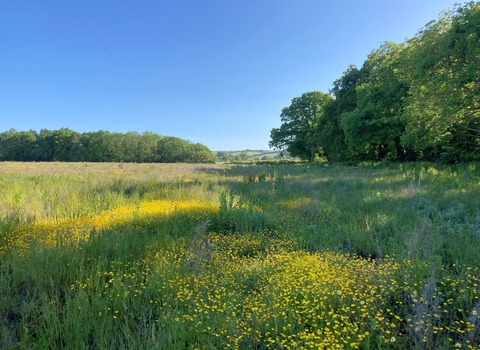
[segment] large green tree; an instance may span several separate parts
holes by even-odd
[[[480,159],[480,13],[480,2],[470,2],[464,5],[456,7],[454,11],[442,13],[438,20],[431,22],[408,42],[408,59],[402,67],[405,78],[411,82],[410,97],[403,117],[406,121],[406,131],[402,138],[403,143],[412,145],[421,158],[432,159],[443,157],[450,161],[459,161]]]
[[[317,132],[318,142],[322,147],[324,154],[329,161],[357,160],[359,155],[357,151],[348,146],[342,125],[342,121],[344,114],[352,111],[357,107],[357,87],[361,85],[365,80],[365,73],[363,69],[358,69],[355,65],[350,65],[340,78],[336,79],[330,92],[333,97],[324,107],[317,126]]]
[[[36,161],[36,150],[37,132],[33,130],[27,131],[21,131],[19,132],[14,129],[9,130],[0,134],[0,159],[4,161]]]
[[[209,148],[204,145],[199,143],[194,143],[196,144],[190,144],[190,151],[191,157],[190,157],[188,162],[193,163],[215,163],[217,159],[213,152],[211,152]]]
[[[199,143],[193,144],[188,141],[175,137],[162,137],[158,142],[158,153],[160,158],[160,162],[169,163],[181,162],[184,163],[215,163],[216,159],[215,155],[205,146]]]
[[[135,150],[135,155],[136,162],[160,162],[161,158],[158,152],[158,144],[162,137],[163,136],[150,132],[143,132],[140,137],[140,139],[136,149]]]
[[[280,118],[282,123],[280,127],[271,130],[269,146],[278,149],[286,150],[290,155],[311,161],[323,153],[318,136],[318,123],[324,111],[324,108],[332,99],[331,95],[316,91],[304,93],[301,97],[293,98],[290,106],[283,108]]]
[[[57,130],[42,129],[36,139],[36,143],[34,151],[35,155],[35,160],[40,161],[69,161],[71,149],[80,136],[80,134],[72,130],[65,128]]]
[[[403,102],[408,93],[408,84],[399,80],[396,74],[399,62],[398,57],[402,54],[403,46],[392,43],[384,43],[380,48],[374,51],[369,55],[362,68],[365,77],[363,83],[356,86],[356,109],[341,114],[341,123],[348,146],[360,154],[364,159],[377,160],[407,160],[410,153],[401,146],[401,136],[405,129],[405,124],[400,117],[404,108]]]

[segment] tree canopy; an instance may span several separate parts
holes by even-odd
[[[214,163],[216,159],[215,155],[205,146],[198,143],[194,144],[181,138],[163,136],[149,132],[139,133],[135,132],[119,133],[114,133],[102,130],[95,132],[86,132],[81,134],[69,129],[51,130],[43,129],[38,133],[34,130],[18,132],[12,129],[0,134],[0,161],[36,161],[111,162],[143,162],[150,163],[154,162],[173,163],[177,162],[190,163]]]
[[[301,97],[293,98],[290,106],[283,108],[281,116],[280,116],[282,123],[281,127],[276,129],[271,129],[271,140],[268,145],[277,149],[285,149],[290,155],[305,159],[313,160],[317,156],[323,153],[315,133],[318,127],[318,122],[322,115],[324,106],[332,99],[330,95],[316,91],[304,93]]]
[[[441,13],[438,19],[430,22],[413,37],[400,44],[386,42],[368,56],[360,69],[352,65],[335,82],[327,95],[320,92],[306,93],[301,97],[293,99],[291,106],[283,109],[280,118],[282,123],[280,127],[272,130],[270,146],[278,148],[285,147],[292,154],[306,160],[313,160],[316,155],[322,155],[331,161],[354,160],[379,160],[408,161],[424,159],[452,162],[480,160],[480,2],[473,2],[457,5],[453,10]],[[309,99],[316,108],[308,108]]]

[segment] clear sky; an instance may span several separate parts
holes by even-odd
[[[68,128],[80,132],[106,130],[114,132],[147,131],[202,143],[214,150],[268,149],[270,130],[279,126],[281,109],[289,105],[292,98],[313,90],[327,92],[350,64],[361,66],[367,55],[385,41],[402,42],[413,35],[429,21],[437,18],[440,12],[451,8],[456,1],[438,0],[209,0],[95,1],[0,0],[0,133],[14,127],[17,131]]]

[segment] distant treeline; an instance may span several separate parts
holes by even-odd
[[[314,91],[292,99],[291,105],[283,109],[280,117],[282,125],[271,130],[270,146],[279,149],[286,149],[291,155],[312,161],[321,156],[331,161],[383,160],[396,161],[409,161],[424,160],[450,163],[480,160],[480,2],[471,1],[462,5],[458,5],[451,11],[443,12],[438,19],[430,22],[413,37],[400,44],[386,42],[368,56],[361,67],[350,66],[339,79],[335,80],[329,93]]]
[[[149,132],[140,133],[134,132],[120,133],[103,131],[79,133],[69,129],[63,128],[59,130],[52,130],[42,129],[38,134],[35,130],[25,131],[17,131],[13,129],[0,134],[0,161],[53,161],[76,162],[105,162],[186,163],[214,163],[218,158],[203,144],[190,142],[176,137],[163,136]]]
[[[216,153],[217,159],[222,162],[243,162],[247,161],[268,160],[279,160],[294,159],[286,152],[280,152],[260,150],[251,150],[247,149],[246,151],[233,151],[229,152],[225,151],[220,151]]]

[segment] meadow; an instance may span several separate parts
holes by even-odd
[[[310,164],[210,164],[30,163],[0,162],[0,349],[480,349],[479,253],[480,241],[480,164],[444,165],[429,163]]]

